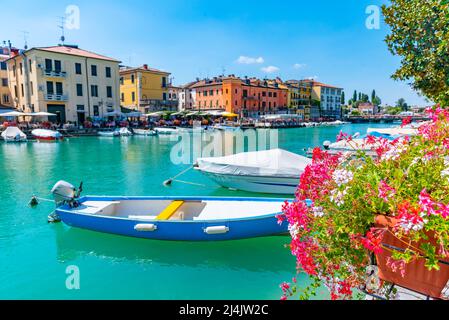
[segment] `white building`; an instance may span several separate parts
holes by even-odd
[[[197,82],[192,82],[187,84],[180,87],[179,96],[179,101],[178,110],[182,111],[184,110],[188,110],[195,109],[196,103],[196,90],[191,87],[192,85],[196,83]]]

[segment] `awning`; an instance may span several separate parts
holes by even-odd
[[[57,115],[52,113],[46,112],[36,112],[38,113],[33,113],[25,114],[28,116],[55,116]]]
[[[28,115],[28,114],[20,112],[15,111],[11,111],[11,112],[2,113],[1,112],[0,117],[15,117],[24,116]]]
[[[228,112],[223,112],[222,115],[224,117],[238,117],[239,115],[234,113]]]

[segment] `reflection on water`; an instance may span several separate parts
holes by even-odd
[[[213,242],[185,242],[159,241],[124,237],[71,228],[66,228],[58,226],[55,230],[57,247],[57,257],[59,262],[68,263],[85,255],[93,256],[103,259],[112,259],[118,261],[123,261],[143,263],[156,263],[162,266],[214,267],[257,272],[265,271],[270,272],[294,272],[294,259],[286,246],[289,242],[289,238],[285,236],[261,238],[235,241]]]

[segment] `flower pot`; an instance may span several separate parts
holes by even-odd
[[[409,240],[404,238],[401,240],[394,235],[393,226],[399,220],[380,215],[376,217],[376,227],[387,229],[382,238],[383,252],[376,255],[377,262],[379,269],[379,275],[380,279],[428,296],[439,299],[449,299],[449,259],[440,261],[440,270],[429,270],[425,265],[425,258],[416,259],[405,265],[404,269],[405,273],[403,278],[400,271],[393,272],[390,266],[387,265],[388,258],[390,258],[393,250],[404,250],[409,247],[408,244]],[[433,233],[428,233],[429,240],[434,246],[436,243]],[[413,247],[418,247],[423,242],[412,243]]]

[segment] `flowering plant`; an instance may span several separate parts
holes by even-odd
[[[368,136],[362,143],[376,153],[376,157],[369,157],[365,151],[357,151],[356,155],[342,154],[333,155],[318,148],[314,150],[312,164],[307,167],[301,177],[295,201],[285,204],[279,221],[288,220],[292,240],[290,246],[291,252],[296,258],[298,272],[304,271],[312,278],[312,284],[302,292],[301,298],[306,298],[315,293],[315,289],[324,284],[329,290],[332,299],[352,299],[354,289],[365,288],[368,280],[367,268],[374,260],[374,255],[388,249],[382,245],[382,238],[387,228],[375,225],[376,217],[383,216],[393,220],[392,233],[407,245],[405,250],[392,252],[387,264],[392,270],[403,273],[404,266],[418,259],[424,259],[427,270],[439,270],[439,259],[449,258],[449,111],[436,106],[427,111],[432,120],[421,125],[416,136],[399,138],[393,141],[380,137]],[[282,300],[297,292],[295,282],[280,285],[284,293]],[[341,133],[337,139],[345,139],[348,144],[356,143],[351,136]],[[430,240],[429,232],[433,234]]]

